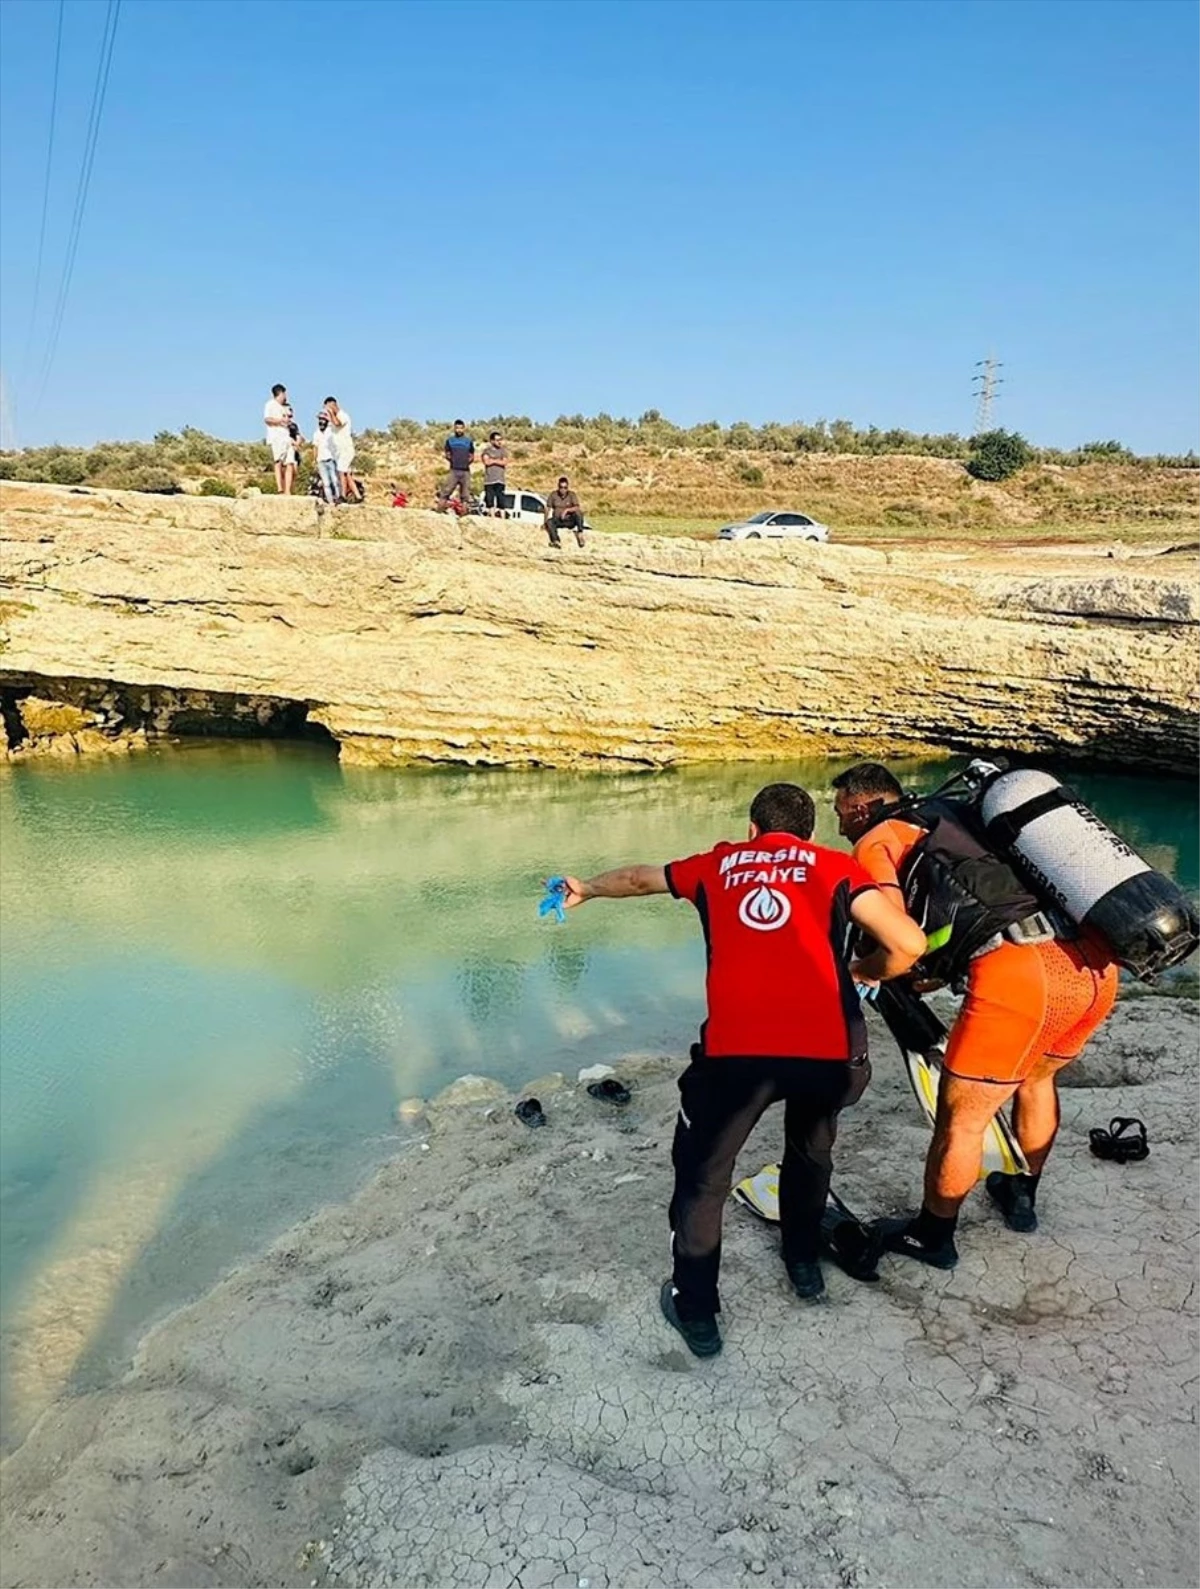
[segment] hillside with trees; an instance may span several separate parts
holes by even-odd
[[[1036,447],[1016,434],[998,430],[976,438],[857,427],[847,421],[681,426],[650,409],[638,419],[575,415],[540,424],[524,416],[495,416],[469,422],[480,449],[489,429],[500,428],[510,447],[509,482],[545,492],[559,472],[568,472],[598,527],[706,534],[717,521],[771,506],[794,506],[830,523],[837,531],[888,534],[1116,533],[1173,535],[1194,529],[1200,471],[1197,455],[1137,457],[1115,440],[1091,442],[1069,451]],[[266,444],[223,440],[189,427],[177,433],[161,432],[150,442],[105,442],[91,448],[48,447],[0,454],[0,478],[164,492],[180,490],[218,495],[274,490]],[[432,501],[442,466],[441,447],[449,422],[403,419],[359,435],[358,467],[382,489],[394,481],[419,505]]]

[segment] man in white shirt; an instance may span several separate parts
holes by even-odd
[[[298,434],[285,386],[277,384],[272,387],[271,397],[265,405],[263,418],[266,429],[266,438],[271,450],[278,492],[282,495],[291,495],[294,481],[297,461],[296,438]]]
[[[336,504],[341,498],[338,467],[334,449],[334,432],[328,411],[322,407],[318,414],[313,440],[316,466],[325,499],[331,504]]]
[[[358,493],[352,474],[352,466],[355,454],[351,417],[347,412],[339,407],[336,397],[327,397],[324,401],[324,408],[328,415],[333,433],[333,454],[336,461],[342,496],[346,502],[357,501]]]

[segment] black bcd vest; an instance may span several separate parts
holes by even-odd
[[[951,984],[962,979],[973,956],[1007,927],[1039,911],[1041,904],[1008,863],[988,848],[973,802],[937,796],[885,808],[876,821],[895,819],[909,822],[925,830],[903,861],[898,873],[905,909],[927,935],[928,947],[919,964],[922,974]]]

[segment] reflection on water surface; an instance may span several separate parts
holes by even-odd
[[[560,928],[537,920],[540,879],[555,868],[591,872],[624,860],[664,861],[742,832],[748,801],[760,784],[786,775],[822,792],[838,765],[697,768],[654,776],[348,770],[305,746],[215,743],[83,767],[14,766],[0,774],[0,876],[3,888],[3,1065],[0,1071],[0,1285],[5,1425],[10,1440],[64,1383],[90,1384],[112,1371],[146,1320],[213,1281],[226,1265],[320,1203],[346,1194],[372,1163],[398,1148],[397,1102],[433,1092],[468,1070],[512,1083],[641,1051],[683,1054],[701,1014],[702,951],[692,911],[667,899],[590,906]],[[1180,783],[1094,777],[1073,780],[1104,815],[1153,860],[1196,888],[1196,793]],[[947,764],[907,764],[905,781],[931,787]],[[823,799],[818,838],[837,843],[829,801]]]

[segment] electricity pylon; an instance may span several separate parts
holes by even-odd
[[[990,428],[993,404],[996,396],[996,389],[1004,380],[996,372],[1003,367],[1003,363],[990,356],[984,360],[976,362],[977,373],[973,378],[972,385],[977,401],[975,434],[982,434]]]

